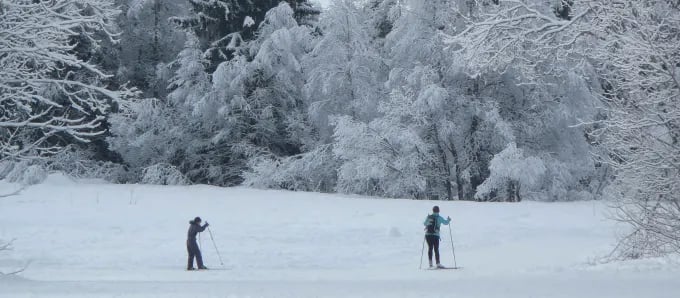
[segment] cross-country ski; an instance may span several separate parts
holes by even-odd
[[[433,267],[429,268],[425,268],[428,270],[455,270],[462,269],[462,267]]]

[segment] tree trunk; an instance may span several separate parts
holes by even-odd
[[[450,168],[444,147],[441,140],[439,136],[439,132],[438,125],[434,124],[435,141],[437,145],[437,149],[442,165],[444,168],[445,177],[443,182],[446,189],[447,200],[453,200],[451,186],[451,172]]]

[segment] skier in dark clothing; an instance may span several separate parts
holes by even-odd
[[[439,249],[440,235],[439,233],[441,224],[448,225],[451,220],[450,216],[445,219],[439,215],[439,211],[440,211],[438,206],[433,206],[433,214],[427,216],[424,223],[426,233],[425,238],[427,242],[428,246],[428,252],[429,264],[430,268],[434,268],[432,260],[433,254],[433,249],[435,254],[436,262],[436,268],[446,268],[440,264],[440,256]]]
[[[189,222],[190,226],[188,232],[187,246],[188,254],[188,259],[187,270],[196,270],[193,267],[194,257],[195,257],[199,269],[208,269],[203,263],[201,252],[197,243],[196,238],[197,234],[204,231],[210,224],[206,222],[203,226],[200,225],[202,221],[200,217],[196,217],[195,219]]]

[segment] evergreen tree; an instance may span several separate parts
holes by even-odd
[[[187,17],[176,17],[172,20],[183,28],[194,31],[201,43],[201,47],[205,52],[205,57],[208,61],[208,73],[214,72],[219,64],[224,61],[231,60],[243,43],[254,39],[260,23],[264,21],[267,12],[278,5],[281,0],[262,0],[258,1],[246,0],[189,0],[192,8],[191,14]],[[295,19],[302,24],[310,24],[320,12],[306,0],[286,0],[293,10]]]
[[[126,12],[119,17],[118,24],[122,31],[121,40],[118,56],[119,62],[117,79],[121,82],[130,84],[142,90],[147,97],[163,98],[167,94],[166,89],[170,75],[165,65],[173,60],[181,49],[186,35],[168,20],[172,16],[185,13],[189,8],[183,2],[156,0],[126,0],[123,7],[127,8]]]
[[[220,115],[230,124],[224,127],[220,136],[228,139],[243,150],[246,155],[272,154],[276,156],[285,156],[299,153],[306,128],[304,111],[305,107],[302,97],[303,76],[300,60],[310,49],[306,44],[310,39],[311,33],[310,29],[297,24],[294,12],[288,4],[283,3],[268,12],[258,31],[257,38],[246,45],[248,49],[230,61],[222,63],[213,76],[214,99],[218,101]]]

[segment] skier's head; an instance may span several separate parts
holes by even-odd
[[[189,223],[196,224],[200,224],[202,221],[203,220],[199,217],[195,217],[195,219]]]
[[[438,206],[434,206],[432,210],[433,210],[434,213],[439,213],[440,211],[439,207]]]

